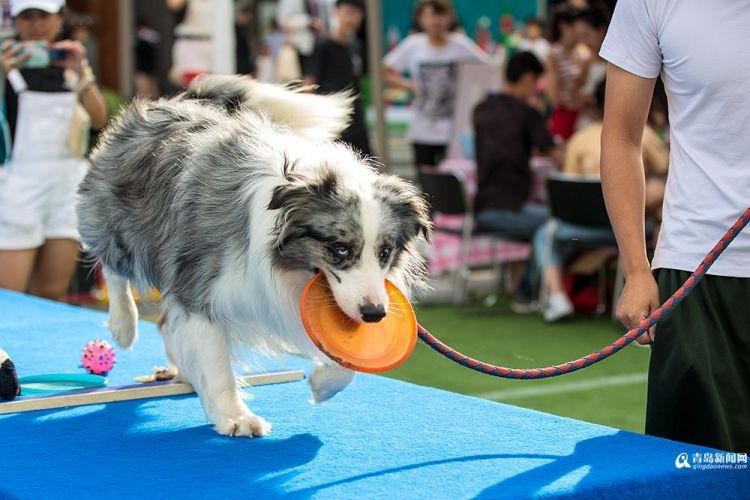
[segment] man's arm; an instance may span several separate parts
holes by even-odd
[[[618,244],[626,282],[617,310],[617,318],[629,329],[634,328],[653,310],[659,306],[658,288],[651,272],[646,250],[644,221],[645,213],[645,176],[642,155],[642,142],[644,129],[652,96],[655,80],[634,75],[610,63],[607,72],[605,106],[602,136],[601,176],[606,205]],[[652,329],[649,336],[639,339],[640,343],[652,343],[654,333]]]
[[[534,108],[529,124],[529,131],[532,148],[532,153],[540,155],[550,157],[558,166],[562,165],[564,158],[564,154],[561,148],[557,147],[544,119],[538,111]]]

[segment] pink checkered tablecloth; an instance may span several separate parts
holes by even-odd
[[[487,237],[474,237],[470,251],[469,262],[471,266],[477,266],[490,265],[494,262],[503,262],[522,261],[529,258],[531,251],[530,245],[525,243],[507,242],[502,242],[494,244],[494,256],[492,240]],[[432,239],[432,243],[428,255],[428,268],[431,276],[436,276],[458,269],[461,257],[461,239],[459,235],[435,232]],[[448,159],[441,163],[438,170],[446,172],[452,172],[458,175],[464,180],[469,196],[473,198],[477,189],[477,181],[476,166],[473,161],[464,159]],[[533,158],[532,163],[532,169],[534,173],[534,186],[532,198],[541,202],[545,201],[545,191],[544,186],[547,175],[554,167],[549,160],[542,158]],[[436,214],[434,222],[437,228],[461,229],[464,217]]]

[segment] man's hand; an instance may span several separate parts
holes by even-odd
[[[629,331],[636,327],[653,311],[659,307],[659,298],[658,287],[650,270],[636,273],[628,276],[618,305],[616,314],[618,319]],[[636,341],[642,345],[651,344],[655,338],[655,327],[651,327],[647,333],[640,336]]]

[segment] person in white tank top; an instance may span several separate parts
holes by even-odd
[[[89,130],[102,128],[107,120],[106,104],[86,60],[86,50],[80,42],[58,39],[63,19],[61,11],[65,4],[64,0],[12,0],[10,6],[17,38],[4,41],[2,55],[3,77],[2,115],[6,139],[12,138],[12,147],[0,161],[0,288],[29,293],[53,299],[61,299],[67,292],[76,264],[79,250],[77,224],[74,207],[77,186],[87,167],[86,152]]]

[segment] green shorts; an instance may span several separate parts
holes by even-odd
[[[668,317],[658,324],[650,361],[646,429],[647,434],[729,451],[744,452],[750,451],[750,278],[734,278],[707,275],[684,301],[676,307]],[[660,299],[664,302],[691,274],[687,272],[661,268],[658,272]]]

